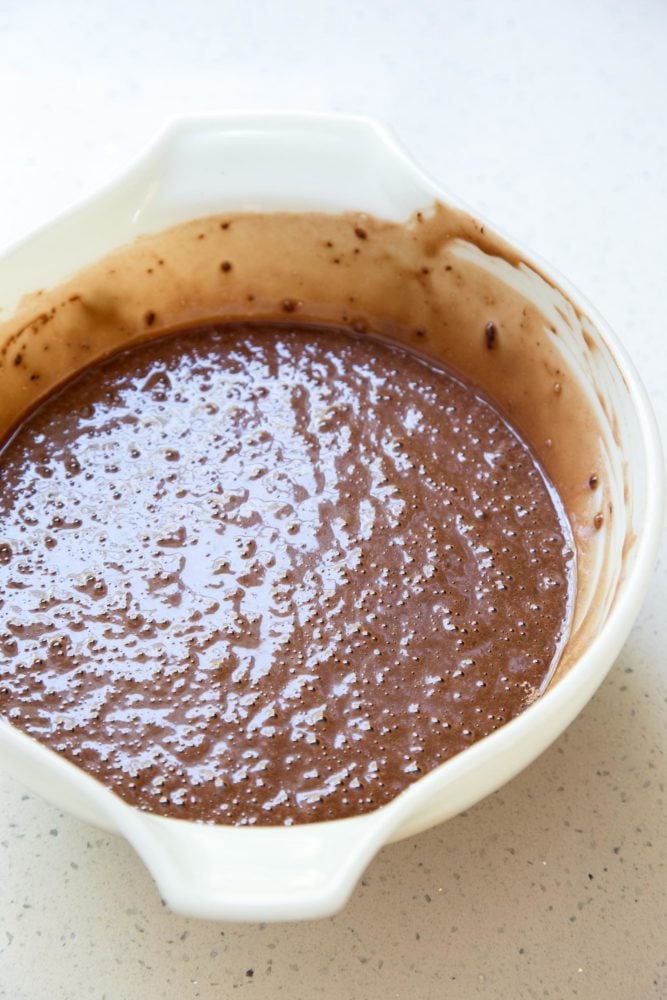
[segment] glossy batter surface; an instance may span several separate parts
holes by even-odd
[[[368,811],[396,796],[408,783],[518,714],[539,690],[561,645],[568,613],[573,556],[564,514],[530,453],[491,405],[453,377],[398,348],[342,330],[248,324],[182,332],[129,350],[92,367],[51,397],[29,417],[0,454],[0,713],[144,809],[167,815],[232,823],[275,824],[325,819]]]

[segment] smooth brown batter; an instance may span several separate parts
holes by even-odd
[[[0,713],[147,811],[184,818],[262,824],[305,822],[365,812],[387,802],[413,780],[512,718],[541,690],[564,639],[572,587],[573,558],[570,534],[560,503],[527,448],[492,406],[451,375],[394,346],[340,329],[239,324],[182,332],[128,350],[90,368],[48,399],[24,422],[0,456]]]

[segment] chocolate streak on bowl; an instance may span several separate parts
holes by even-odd
[[[14,317],[0,325],[0,432],[4,435],[37,400],[77,370],[118,349],[159,335],[167,330],[224,320],[293,318],[298,321],[350,325],[358,332],[373,330],[451,368],[495,401],[531,446],[558,491],[572,526],[578,561],[578,582],[572,632],[555,675],[556,680],[567,670],[606,615],[619,580],[607,580],[598,570],[615,538],[613,526],[624,498],[614,492],[619,475],[610,475],[616,459],[599,430],[605,417],[598,401],[590,397],[567,361],[573,342],[578,351],[587,320],[574,314],[559,292],[521,262],[516,253],[465,214],[436,204],[430,213],[417,212],[406,224],[389,223],[357,212],[340,215],[284,213],[227,215],[192,221],[154,235],[145,236],[87,268],[59,288],[25,297]],[[582,344],[590,369],[604,362],[597,347]],[[538,287],[545,307],[539,308],[527,299]],[[492,350],[489,346],[489,324],[493,324]]]

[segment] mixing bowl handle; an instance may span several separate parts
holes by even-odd
[[[260,921],[309,919],[327,916],[338,911],[346,902],[363,870],[387,837],[390,817],[379,810],[371,814],[336,821],[289,827],[231,827],[203,825],[151,815],[127,807],[115,818],[122,832],[133,845],[152,874],[167,905],[179,913],[209,919]]]

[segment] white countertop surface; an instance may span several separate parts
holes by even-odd
[[[663,430],[667,425],[667,6],[662,0],[636,2],[501,0],[331,2],[327,0],[190,0],[183,2],[0,0],[0,246],[18,238],[114,174],[174,112],[265,107],[362,112],[385,118],[432,175],[563,271],[591,299],[622,337],[644,378]],[[378,998],[620,998],[667,998],[667,611],[667,568],[665,544],[651,593],[622,655],[593,701],[566,734],[520,777],[467,813],[426,834],[382,850],[346,909],[334,919],[298,925],[213,924],[176,917],[164,908],[144,868],[125,843],[66,816],[0,773],[0,997],[10,1000],[146,1000],[232,997],[237,989],[256,998],[367,1000]]]

